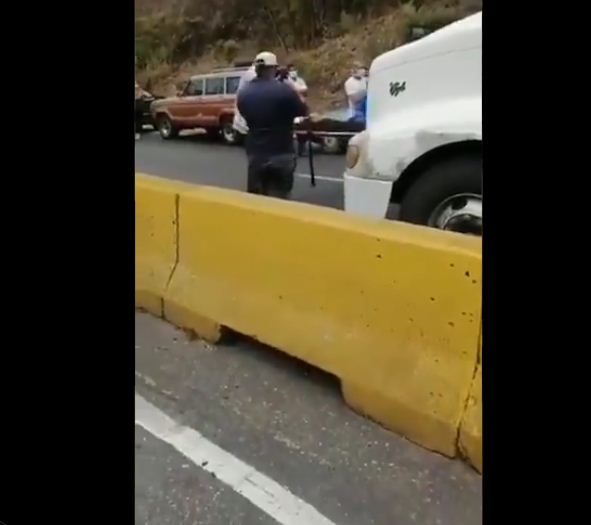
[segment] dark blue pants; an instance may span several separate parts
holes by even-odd
[[[294,180],[294,174],[296,166],[296,158],[293,153],[285,154],[264,157],[252,155],[248,157],[248,168],[247,191],[250,193],[259,194],[284,199],[289,199],[292,191]]]

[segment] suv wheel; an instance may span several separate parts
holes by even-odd
[[[338,153],[340,147],[339,143],[338,138],[334,137],[322,137],[322,147],[324,152],[327,153],[334,154]]]
[[[167,115],[159,115],[157,121],[157,128],[163,140],[169,140],[178,137],[178,130]]]
[[[233,124],[231,120],[224,120],[222,123],[221,132],[222,138],[225,143],[229,145],[235,145],[239,143],[239,133],[233,128]]]
[[[325,153],[334,154],[342,154],[346,151],[348,142],[348,140],[337,137],[323,137],[322,142],[322,148]]]
[[[428,226],[445,230],[478,235],[482,235],[482,158],[478,155],[465,155],[440,162],[426,169],[412,185],[401,202],[400,218],[404,221]]]

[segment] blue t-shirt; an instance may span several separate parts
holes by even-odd
[[[367,94],[354,106],[354,112],[353,116],[351,120],[357,122],[366,123],[367,109]]]
[[[308,111],[306,106],[292,87],[275,79],[269,79],[255,78],[238,93],[237,106],[240,113],[246,120],[249,130],[246,140],[246,150],[248,155],[272,156],[293,152],[293,125],[295,117],[307,115]]]

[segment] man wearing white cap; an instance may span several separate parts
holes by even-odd
[[[245,120],[248,127],[248,134],[246,140],[246,151],[248,159],[248,176],[247,191],[282,198],[289,198],[292,189],[296,161],[293,142],[293,130],[294,118],[308,115],[308,109],[293,87],[276,79],[277,67],[277,57],[271,52],[261,52],[256,57],[254,63],[256,77],[248,82],[238,91],[237,102],[238,110]]]

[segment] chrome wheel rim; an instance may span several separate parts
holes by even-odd
[[[339,140],[334,137],[325,137],[323,140],[323,145],[326,150],[330,152],[332,151],[336,151],[338,148],[338,141]]]
[[[162,119],[160,123],[160,130],[163,136],[167,137],[170,135],[171,131],[171,126],[170,122],[166,119]]]
[[[482,196],[470,193],[462,193],[448,197],[437,206],[432,213],[429,219],[428,225],[443,230],[482,236]]]
[[[226,141],[230,143],[234,143],[236,139],[235,131],[234,130],[231,126],[231,125],[226,124],[223,128],[223,134]]]

